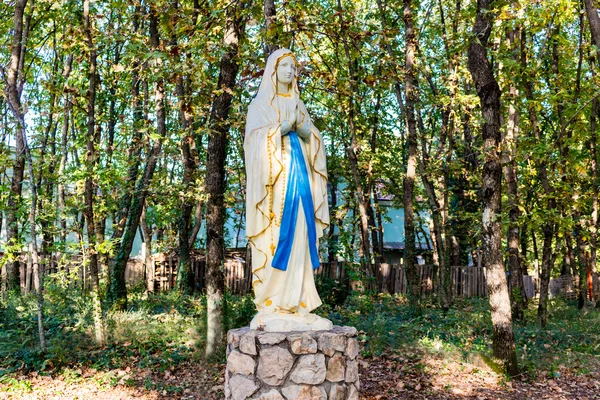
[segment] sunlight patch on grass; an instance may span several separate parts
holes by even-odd
[[[456,347],[442,340],[438,337],[431,338],[427,337],[424,337],[419,340],[419,343],[422,348],[434,353],[447,352],[456,352]]]
[[[33,386],[31,381],[27,379],[16,379],[12,377],[8,376],[2,376],[0,379],[0,392],[4,392],[15,393],[19,392],[22,393],[29,393],[33,391]]]

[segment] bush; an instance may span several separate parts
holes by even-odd
[[[340,306],[344,304],[349,294],[348,281],[339,281],[323,276],[315,276],[315,283],[319,294],[323,303],[330,307]]]
[[[227,295],[227,301],[228,307],[227,314],[228,322],[227,326],[231,329],[248,326],[257,311],[254,301],[254,296],[252,295],[239,296]]]

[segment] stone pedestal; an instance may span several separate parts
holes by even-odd
[[[359,381],[358,360],[359,345],[356,338],[357,332],[355,328],[336,326],[330,331],[282,332],[268,332],[252,330],[248,327],[229,331],[227,337],[227,365],[225,381],[225,392],[226,400],[241,400],[245,399],[266,400],[358,400]]]

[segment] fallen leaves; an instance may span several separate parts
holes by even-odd
[[[224,365],[187,361],[179,364],[178,368],[168,369],[163,371],[146,368],[139,368],[135,365],[131,365],[124,368],[105,371],[99,371],[89,368],[81,368],[72,370],[71,375],[77,375],[77,379],[63,373],[52,376],[48,375],[38,375],[36,372],[15,376],[15,382],[29,382],[28,386],[6,383],[0,383],[0,399],[7,400],[61,399],[65,398],[80,399],[117,400],[143,399],[147,400],[170,399],[191,399],[214,400],[223,398],[224,388]]]
[[[506,399],[515,400],[543,399],[554,400],[580,399],[600,400],[600,364],[591,372],[585,375],[580,374],[576,371],[561,368],[557,378],[548,380],[543,374],[533,382],[524,381],[520,379],[508,380],[502,375],[498,375],[488,367],[426,354],[418,355],[404,352],[400,354],[392,354],[360,360],[361,388],[361,399],[370,400],[420,399],[445,400],[471,399],[484,400]],[[365,364],[370,368],[362,368]]]
[[[380,356],[360,359],[361,399],[368,400],[420,399],[443,400],[457,400],[461,399],[484,400],[506,399],[513,400],[543,399],[554,400],[600,400],[600,363],[589,367],[587,374],[559,367],[553,380],[540,373],[535,381],[516,379],[509,381],[486,366],[472,364],[465,361],[418,352],[414,350],[404,350]],[[134,364],[106,371],[83,367],[70,369],[68,374],[42,375],[35,372],[15,376],[11,383],[0,383],[0,399],[12,400],[55,399],[61,398],[110,400],[115,399],[141,399],[152,400],[173,399],[190,400],[195,399],[210,400],[223,399],[225,365],[189,360],[162,370],[158,368],[141,368]]]

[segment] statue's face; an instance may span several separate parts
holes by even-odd
[[[296,71],[296,67],[295,60],[290,56],[286,56],[280,60],[278,64],[276,73],[278,81],[285,84],[291,84],[295,76]]]

